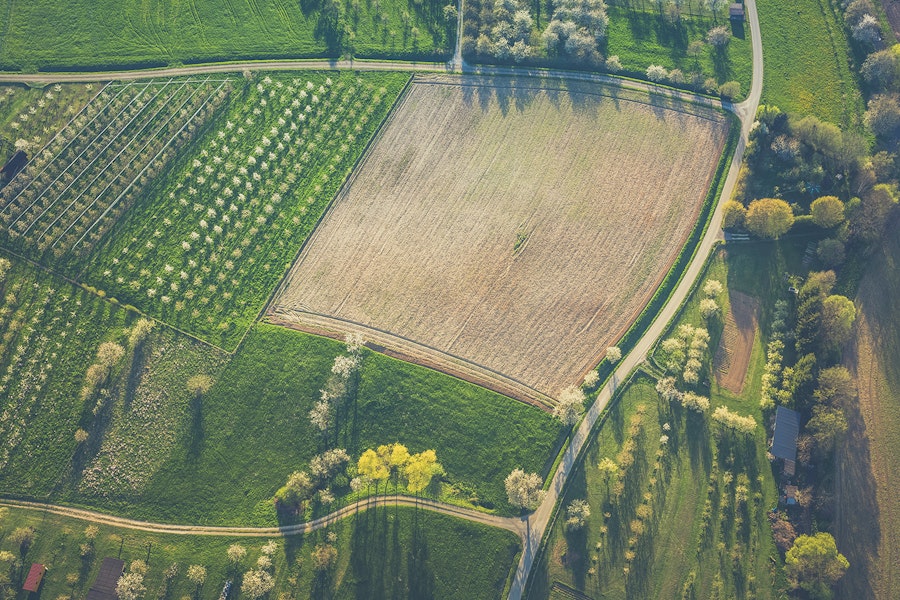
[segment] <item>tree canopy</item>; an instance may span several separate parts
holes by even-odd
[[[834,538],[830,534],[822,532],[812,536],[802,535],[797,538],[785,557],[786,572],[793,587],[805,590],[812,598],[823,599],[831,598],[832,594],[831,588],[844,574],[849,566],[847,559],[837,550]]]
[[[763,238],[776,239],[791,229],[794,222],[794,217],[790,205],[782,199],[765,198],[754,201],[749,205],[745,219],[746,228],[756,235]]]

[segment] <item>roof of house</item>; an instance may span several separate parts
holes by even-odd
[[[119,600],[116,591],[116,585],[124,570],[124,561],[119,559],[111,558],[108,557],[103,559],[98,575],[88,593],[85,600]]]
[[[744,7],[742,3],[738,2],[731,4],[729,10],[731,17],[744,17]]]
[[[786,408],[782,406],[778,406],[776,410],[774,431],[772,443],[770,451],[775,457],[786,460],[796,461],[797,441],[799,433],[799,425],[800,417],[798,412]]]
[[[37,592],[46,569],[43,564],[33,563],[24,582],[23,590],[30,592]]]

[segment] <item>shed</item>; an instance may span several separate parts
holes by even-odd
[[[745,19],[745,13],[743,3],[739,2],[735,2],[730,5],[729,11],[730,19],[733,21],[738,21],[743,22]]]
[[[108,557],[103,559],[97,576],[86,597],[86,600],[119,600],[116,592],[116,588],[118,581],[124,570],[124,561],[119,559],[111,558]]]
[[[797,445],[797,440],[799,433],[799,427],[800,415],[795,411],[786,408],[782,406],[778,406],[776,410],[774,430],[770,451],[776,458],[792,461],[796,461]]]
[[[22,589],[27,592],[37,592],[41,584],[42,579],[46,571],[44,564],[33,563],[27,575]]]

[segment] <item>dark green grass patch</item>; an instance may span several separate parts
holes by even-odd
[[[276,538],[270,571],[276,585],[268,597],[303,598],[382,598],[395,597],[456,599],[463,600],[498,598],[521,545],[517,537],[509,532],[422,510],[382,507],[342,520],[309,535]],[[227,578],[235,582],[231,598],[250,598],[240,591],[242,574],[254,567],[267,539],[154,534],[102,526],[91,544],[83,533],[89,522],[29,510],[9,509],[0,522],[0,548],[21,555],[10,539],[11,532],[18,527],[34,527],[34,543],[22,557],[25,568],[13,569],[13,581],[19,582],[33,561],[48,566],[41,589],[41,598],[83,597],[96,577],[103,557],[119,557],[129,565],[134,559],[146,562],[149,568],[144,580],[148,598],[195,598],[199,600],[217,599]],[[332,544],[338,552],[334,566],[322,574],[313,569],[311,553],[317,544],[327,544],[330,533],[336,536]],[[189,565],[202,565],[208,570],[205,584],[198,588],[185,577]],[[225,555],[231,544],[241,544],[247,551],[245,558],[232,568]],[[176,574],[167,581],[163,573],[176,562]],[[82,544],[88,544],[91,553],[82,557]]]
[[[168,522],[269,525],[278,523],[271,498],[292,471],[305,469],[311,457],[325,448],[322,436],[309,422],[308,415],[328,377],[334,357],[343,352],[343,344],[269,325],[256,326],[194,414],[180,414],[177,439],[169,455],[138,492],[94,494],[74,490],[63,495],[64,500],[99,507],[132,516]],[[548,461],[561,436],[558,423],[542,411],[445,375],[373,353],[366,353],[357,390],[338,411],[337,446],[346,448],[354,462],[365,448],[398,441],[408,446],[411,452],[435,449],[448,474],[443,493],[447,499],[478,503],[507,510],[503,479],[516,466],[547,475]]]
[[[786,112],[813,116],[844,127],[859,127],[864,107],[857,83],[848,63],[848,44],[840,19],[827,0],[796,0],[788,3],[778,0],[760,0],[757,4],[762,34],[764,61],[764,85],[762,103],[774,104]]]
[[[317,0],[256,2],[223,2],[204,0],[187,3],[171,2],[143,3],[135,1],[97,0],[38,0],[26,3],[8,1],[0,4],[0,68],[7,70],[103,70],[198,62],[336,56],[348,51],[365,58],[374,56],[444,58],[452,51],[454,23],[449,24],[442,15],[443,2],[418,3],[405,0]]]

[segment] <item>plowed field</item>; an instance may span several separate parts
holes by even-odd
[[[719,113],[680,105],[674,110],[597,87],[547,89],[534,82],[497,81],[479,85],[464,78],[442,77],[415,81],[360,166],[303,251],[276,298],[270,312],[304,326],[338,330],[365,327],[370,340],[473,378],[506,382],[514,396],[554,397],[563,386],[576,383],[637,316],[674,260],[697,217],[727,135],[727,122]]]

